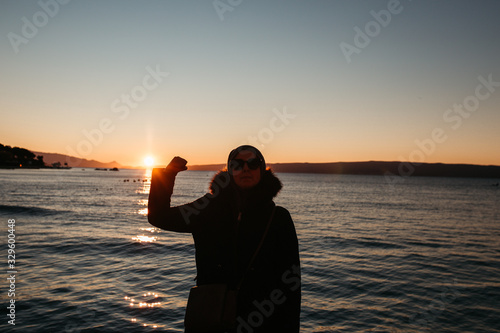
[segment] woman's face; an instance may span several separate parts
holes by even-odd
[[[237,168],[232,170],[233,178],[237,186],[243,189],[247,189],[251,188],[255,186],[260,182],[261,176],[260,165],[258,168],[254,169],[249,168],[248,163],[244,163],[243,168],[239,169]],[[250,160],[257,158],[253,152],[249,151],[241,151],[235,158],[235,160],[239,160],[247,162]]]

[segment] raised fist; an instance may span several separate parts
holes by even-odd
[[[171,171],[180,172],[186,170],[187,170],[187,165],[186,167],[187,162],[186,160],[178,156],[175,156],[167,166],[166,169]]]

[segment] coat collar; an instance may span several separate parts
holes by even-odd
[[[248,190],[242,190],[237,187],[227,171],[220,171],[214,175],[209,187],[211,194],[216,195],[220,192],[221,195],[228,198],[228,199],[233,198],[237,201],[239,206],[244,209],[247,208],[255,208],[256,205],[266,204],[272,201],[277,195],[282,188],[282,183],[270,169],[266,169],[262,175],[261,180],[258,185]]]

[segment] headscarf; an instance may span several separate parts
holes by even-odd
[[[266,170],[266,163],[264,157],[260,151],[256,148],[254,146],[248,145],[241,145],[231,151],[228,157],[227,165],[227,169],[230,175],[231,175],[232,171],[230,167],[231,161],[236,158],[237,155],[242,151],[249,151],[255,154],[257,158],[261,159],[261,165],[260,167],[261,175],[264,175],[264,171]]]

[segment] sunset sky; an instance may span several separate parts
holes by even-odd
[[[283,1],[266,0],[166,1],[136,1],[66,0],[0,1],[0,113],[0,143],[44,152],[59,153],[105,162],[116,161],[124,165],[140,166],[148,155],[154,157],[157,164],[166,164],[175,154],[184,157],[192,164],[223,163],[231,149],[245,142],[259,147],[269,162],[324,162],[376,160],[487,164],[500,165],[500,1],[351,0]]]

